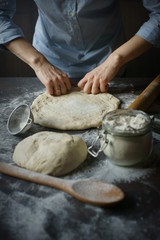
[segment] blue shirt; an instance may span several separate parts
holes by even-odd
[[[112,51],[122,44],[123,40],[122,33],[122,24],[119,4],[117,0],[39,0],[35,0],[39,14],[35,29],[33,40],[33,46],[47,58],[49,62],[63,71],[71,78],[81,78],[88,72],[104,61]],[[12,19],[16,10],[16,0],[0,0],[0,46],[16,38],[23,37],[23,32],[19,27],[15,25]],[[155,46],[160,47],[160,0],[143,0],[143,5],[150,11],[149,20],[142,25],[137,34]]]

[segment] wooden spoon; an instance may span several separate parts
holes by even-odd
[[[12,165],[8,163],[0,162],[0,172],[17,178],[29,181],[35,183],[37,183],[62,190],[68,193],[79,200],[86,203],[95,205],[104,206],[108,206],[116,203],[120,201],[124,198],[124,194],[121,189],[111,184],[106,183],[101,181],[92,179],[74,180],[66,180],[31,171],[22,168],[17,166]]]

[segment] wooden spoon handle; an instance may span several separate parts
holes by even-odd
[[[147,87],[135,100],[134,102],[129,105],[128,109],[135,109],[144,111],[148,109],[148,108],[154,101],[158,96],[160,93],[160,73]]]
[[[62,190],[66,192],[70,192],[70,186],[72,185],[72,181],[70,180],[64,180],[59,178],[53,177],[43,174],[31,171],[8,163],[2,162],[0,162],[0,172],[16,178],[28,181],[35,183],[42,184],[40,185],[45,185],[50,187],[55,188]]]

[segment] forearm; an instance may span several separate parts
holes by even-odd
[[[48,62],[46,58],[39,52],[29,43],[23,38],[18,38],[14,40],[5,45],[8,50],[9,50],[18,57],[30,66],[35,72],[38,78],[45,86],[48,93],[52,95],[52,94],[57,95],[66,94],[71,88],[70,80],[69,80],[67,75],[60,70],[58,69]]]
[[[110,57],[115,58],[118,65],[121,67],[132,60],[133,60],[144,53],[152,47],[152,45],[137,35],[136,35],[133,37],[128,41],[122,45],[112,53]]]
[[[82,78],[78,85],[84,92],[96,94],[100,92],[106,92],[107,90],[108,82],[110,82],[116,75],[119,71],[122,66],[139,56],[152,47],[153,46],[140,37],[135,35],[134,37],[133,37],[127,42],[114,51],[104,62],[90,72],[85,75],[83,79]]]
[[[39,52],[28,42],[23,38],[18,38],[10,42],[5,45],[8,50],[14,54],[19,58],[26,63],[35,71],[36,71],[36,68],[42,64],[45,60],[44,56]]]

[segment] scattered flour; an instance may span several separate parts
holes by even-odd
[[[111,183],[114,182],[120,182],[122,181],[129,182],[133,181],[146,177],[153,171],[152,166],[145,168],[143,166],[139,167],[131,167],[127,168],[121,167],[114,165],[102,154],[96,159],[92,157],[88,154],[87,161],[83,164],[76,170],[69,175],[65,177],[70,179],[89,178],[87,177],[105,180]],[[28,136],[44,129],[37,125],[33,125],[26,135],[20,136],[12,136],[7,132],[6,125],[8,117],[12,110],[16,107],[21,103],[26,103],[30,105],[35,97],[42,93],[43,90],[32,93],[26,90],[25,95],[21,95],[13,98],[9,101],[6,99],[2,99],[1,109],[2,113],[2,118],[0,118],[0,126],[2,130],[1,139],[1,143],[2,141],[0,155],[2,161],[7,161],[12,162],[12,154],[16,144],[26,136]],[[97,131],[93,129],[89,131],[69,131],[66,132],[72,134],[80,135],[89,147],[97,135]],[[117,98],[124,100],[124,93],[122,97],[119,93]],[[136,98],[132,93],[133,96],[130,98]],[[127,102],[127,93],[125,99]]]
[[[141,239],[144,237],[143,231],[148,229],[143,229],[142,226],[146,226],[146,220],[138,215],[138,222],[134,217],[126,218],[125,214],[117,214],[113,210],[112,214],[108,214],[109,210],[89,205],[78,205],[72,201],[71,197],[61,192],[55,192],[54,189],[49,189],[46,193],[46,188],[42,186],[35,186],[35,189],[32,189],[33,195],[31,195],[31,188],[26,192],[20,192],[18,191],[10,193],[9,195],[3,192],[0,192],[0,203],[1,219],[3,219],[3,229],[5,225],[9,236],[13,237],[9,239],[19,240],[23,239],[28,240],[50,240],[54,239],[61,240],[76,240],[74,239],[86,240],[105,239],[117,240],[125,240],[132,239],[136,240]],[[43,193],[44,191],[44,198],[34,196],[35,191]],[[13,186],[11,182],[9,186]],[[5,210],[7,205],[7,211],[3,211]],[[77,218],[77,214],[79,214],[79,218]],[[98,228],[101,231],[97,231]]]
[[[64,240],[68,239],[73,240],[77,239],[82,240],[108,239],[117,240],[126,240],[131,239],[138,240],[143,238],[148,239],[148,230],[146,226],[150,227],[157,234],[151,221],[153,219],[148,217],[148,212],[146,217],[141,216],[143,209],[137,212],[137,218],[131,215],[131,211],[126,211],[125,207],[116,211],[116,209],[110,210],[97,207],[85,204],[81,204],[78,200],[75,202],[71,196],[61,191],[35,184],[29,184],[15,179],[5,178],[0,173],[0,185],[3,180],[3,186],[0,192],[0,211],[1,215],[0,222],[0,228],[3,229],[7,237],[10,236],[10,239],[17,240],[25,239],[26,240],[50,240],[55,239]],[[64,178],[71,179],[92,178],[101,179],[111,183],[118,182],[124,182],[141,181],[147,184],[147,178],[155,169],[157,162],[156,153],[160,155],[159,144],[160,138],[158,134],[154,134],[155,148],[150,162],[141,166],[125,168],[114,165],[102,154],[96,159],[89,155],[86,161],[76,170]],[[13,109],[21,103],[31,104],[32,100],[43,91],[30,92],[26,89],[26,93],[9,99],[5,98],[1,99],[1,116],[0,121],[1,135],[0,158],[3,161],[12,162],[12,155],[15,145],[24,137],[12,136],[7,132],[6,125],[9,114]],[[97,135],[97,131],[91,130],[91,131],[70,133],[80,135],[84,139],[89,146]],[[134,94],[127,99],[128,94],[121,96],[120,94],[116,96],[122,100],[124,108],[129,104],[127,101],[133,102]],[[33,126],[27,134],[30,135],[43,129],[37,126]],[[141,200],[136,195],[137,207]],[[153,213],[156,219],[156,215],[154,211]]]
[[[3,214],[3,209],[6,209],[6,204],[8,207],[7,211],[4,216],[2,215],[1,216],[9,231],[13,235],[16,240],[20,239],[31,240],[31,239],[38,240],[49,240],[50,238],[45,228],[51,211],[55,215],[64,215],[64,206],[67,207],[67,202],[62,192],[58,192],[58,193],[45,198],[37,198],[26,193],[16,191],[9,195],[8,195],[0,191],[0,210]],[[62,222],[58,224],[64,224]],[[61,220],[64,221],[64,218]],[[27,204],[24,203],[27,202]],[[25,237],[24,235],[25,232]]]

